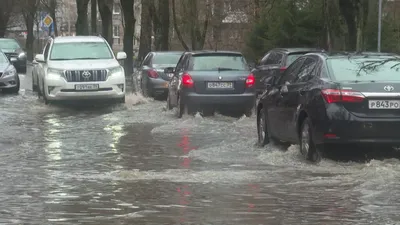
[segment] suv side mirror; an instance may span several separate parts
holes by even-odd
[[[118,52],[116,58],[118,60],[123,60],[127,58],[127,54],[124,52]]]
[[[174,73],[175,72],[175,68],[173,67],[168,67],[164,69],[164,73],[166,74],[170,73]]]
[[[35,57],[36,62],[40,63],[44,63],[45,61],[44,55],[42,54],[37,54]]]

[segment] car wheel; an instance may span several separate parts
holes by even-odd
[[[42,92],[41,96],[43,97],[43,100],[46,106],[47,105],[50,103],[48,99],[47,98],[46,94],[45,93],[45,88],[44,83],[43,81],[42,88]]]
[[[321,151],[320,151],[314,143],[312,137],[313,132],[310,119],[306,118],[303,122],[301,127],[300,140],[300,151],[303,156],[305,159],[316,163],[321,161],[322,157]]]
[[[33,78],[34,75],[32,73],[32,91],[34,92],[38,92],[38,85],[35,84]]]
[[[117,103],[124,104],[125,102],[125,94],[123,97],[118,99],[117,102]]]
[[[169,92],[167,95],[167,102],[166,100],[167,104],[167,110],[171,110],[173,107],[172,108]]]
[[[253,108],[249,108],[251,109],[246,109],[244,113],[245,116],[247,117],[251,117],[253,113]]]
[[[4,92],[8,94],[18,94],[20,89],[20,81],[18,75],[17,77],[16,86],[11,88],[3,89],[3,93]]]
[[[182,117],[185,112],[185,108],[186,108],[185,104],[181,101],[181,98],[182,97],[178,96],[177,111],[176,109],[177,114],[176,112],[178,118],[182,118]]]
[[[264,110],[265,109],[261,109],[258,114],[257,118],[257,122],[258,140],[258,144],[260,147],[264,147],[265,145],[269,144],[270,141],[268,132],[266,120],[266,116]]]

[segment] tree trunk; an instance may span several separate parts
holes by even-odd
[[[358,13],[358,0],[339,0],[339,5],[341,13],[342,14],[345,21],[346,21],[348,33],[348,37],[347,50],[354,51],[357,49],[357,28],[356,17]]]
[[[160,33],[160,50],[163,51],[168,51],[169,49],[169,40],[170,20],[170,5],[168,0],[159,0],[159,6],[160,24],[160,28],[161,26]]]
[[[51,16],[53,20],[53,24],[52,26],[54,30],[53,31],[55,36],[58,36],[58,30],[57,25],[56,14],[55,9],[54,11],[50,12],[50,16]]]
[[[142,0],[141,21],[141,29],[140,36],[139,51],[138,55],[137,60],[141,62],[144,58],[151,50],[151,40],[152,26],[152,22],[149,16],[149,11],[150,13],[149,6],[149,1],[147,0]]]
[[[123,48],[127,55],[127,58],[124,63],[125,75],[128,76],[132,76],[133,72],[133,44],[134,30],[134,26],[136,21],[134,15],[134,0],[121,0],[121,5],[123,10],[123,14],[125,23],[124,33]]]
[[[223,6],[222,1],[215,1],[214,4],[214,11],[212,29],[212,37],[214,45],[214,47],[213,45],[214,50],[218,50],[218,48],[221,42],[221,35],[222,25],[222,21],[224,18]]]
[[[3,0],[1,1],[0,12],[0,38],[4,37],[7,29],[8,24],[10,17],[10,15],[13,10],[15,5],[16,5],[15,0]]]
[[[91,0],[91,31],[92,35],[95,35],[97,32],[97,0]]]
[[[89,34],[88,25],[88,14],[87,16],[88,10],[88,6],[89,0],[76,0],[77,8],[77,13],[76,30],[76,35],[87,35]]]
[[[160,51],[161,49],[161,45],[160,47],[161,41],[161,28],[162,30],[161,23],[161,18],[159,17],[160,7],[159,2],[156,2],[158,3],[156,7],[156,3],[154,0],[146,0],[149,1],[149,14],[152,22],[154,41],[154,48],[156,51]]]
[[[174,28],[178,38],[182,45],[185,50],[187,51],[190,49],[184,40],[179,28],[176,13],[176,7],[175,0],[172,0],[172,8],[173,18],[173,22]],[[143,20],[143,17],[142,18]]]
[[[113,1],[111,0],[97,0],[100,14],[102,22],[102,36],[106,39],[110,46],[114,45],[113,44],[112,15],[113,5]]]
[[[32,11],[28,12],[26,18],[27,36],[26,43],[25,47],[27,52],[27,59],[30,61],[32,61],[34,57],[33,49],[34,45],[34,34],[33,36],[34,30],[34,22],[36,11],[36,7],[33,8]]]

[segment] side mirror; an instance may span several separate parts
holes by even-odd
[[[127,56],[125,52],[118,52],[116,58],[118,60],[123,60],[127,58]]]
[[[11,63],[14,63],[18,61],[19,60],[15,57],[11,57],[10,60]]]
[[[256,64],[254,62],[252,63],[248,63],[248,65],[250,69],[251,70],[255,68],[256,68]]]
[[[164,73],[167,74],[174,73],[175,72],[175,68],[172,67],[168,67],[164,69]]]
[[[44,55],[42,54],[37,54],[35,57],[36,62],[40,63],[44,63],[45,61]]]
[[[32,64],[36,65],[37,64],[39,63],[34,59],[32,62]]]

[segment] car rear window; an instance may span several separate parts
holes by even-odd
[[[400,57],[377,57],[359,58],[352,57],[350,58],[346,57],[344,58],[333,58],[327,59],[328,70],[334,76],[336,80],[341,81],[400,81]]]
[[[157,54],[159,55],[155,55],[152,61],[153,64],[177,64],[181,56],[181,54]]]
[[[285,66],[287,67],[291,65],[296,59],[305,54],[300,53],[302,54],[289,54],[286,60],[286,62]]]
[[[233,54],[231,55],[224,54],[218,55],[213,54],[213,55],[209,54],[211,55],[195,55],[192,60],[191,65],[191,70],[196,71],[211,71],[220,69],[237,70],[248,70],[247,64],[246,61],[242,55]]]

